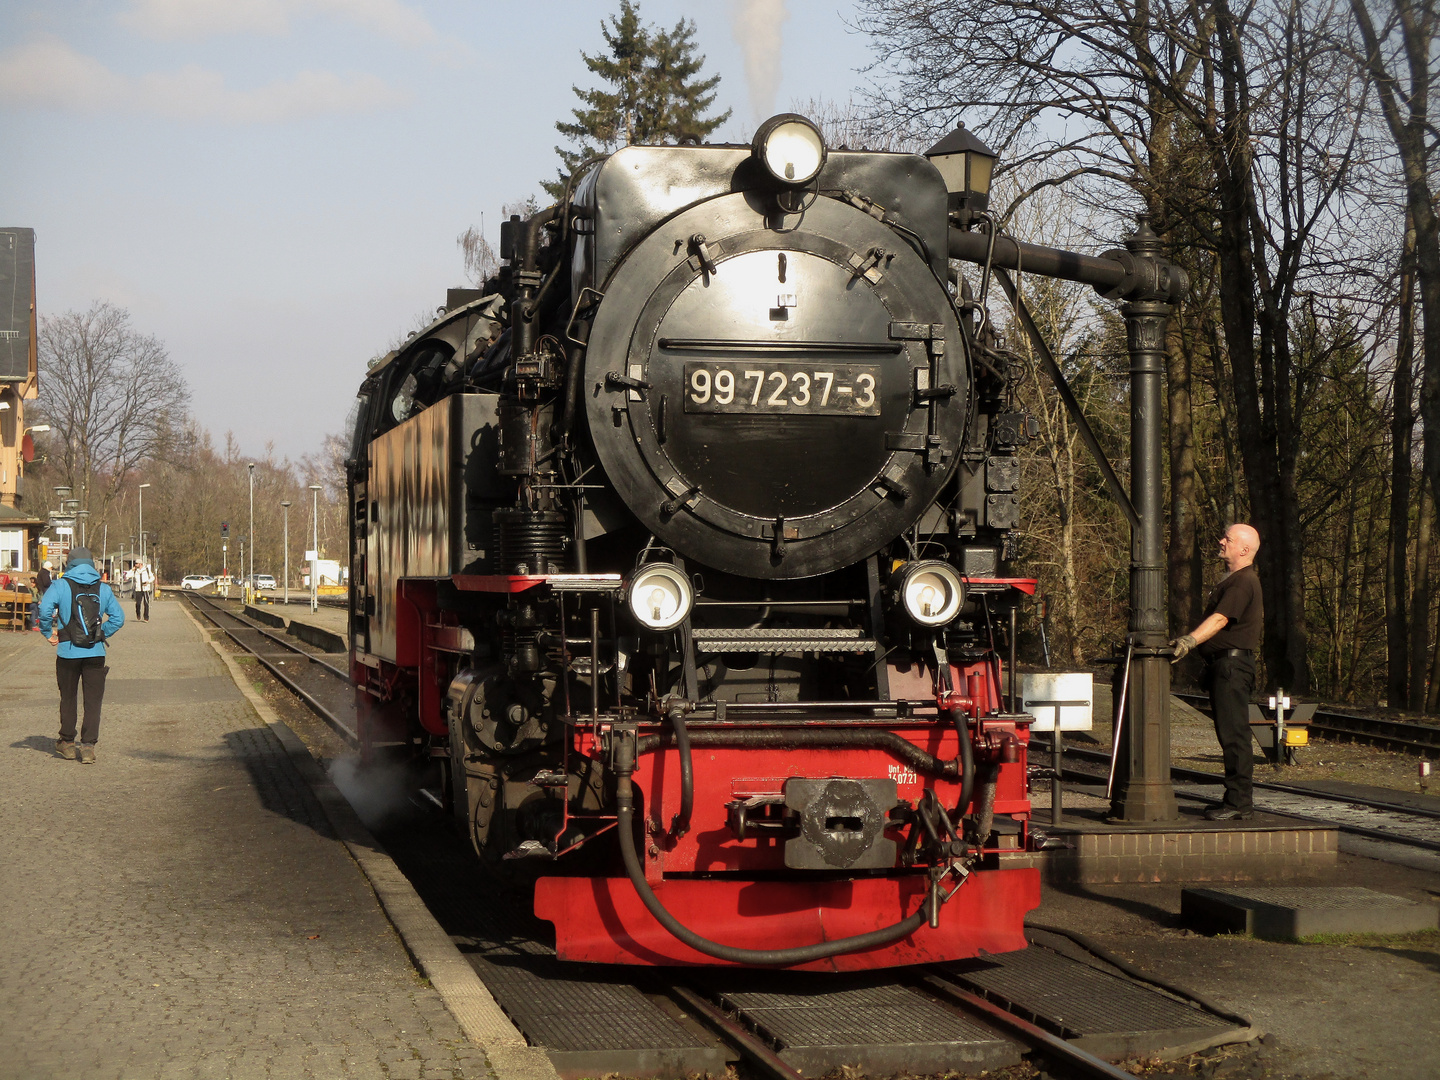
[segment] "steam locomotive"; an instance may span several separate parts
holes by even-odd
[[[1003,866],[1028,845],[1027,716],[1012,710],[1016,603],[1035,583],[1003,573],[1018,512],[1018,450],[1033,432],[1013,403],[1011,374],[964,279],[949,278],[947,183],[925,156],[830,149],[809,119],[786,113],[762,124],[752,145],[632,146],[582,165],[555,206],[502,226],[499,272],[370,369],[362,385],[350,470],[352,663],[365,749],[401,743],[439,762],[448,806],[496,874],[531,870],[536,914],[554,923],[560,959],[650,965],[709,964],[852,970],[954,959],[1024,947],[1022,917],[1039,902],[1038,871]]]

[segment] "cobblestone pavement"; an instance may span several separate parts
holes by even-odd
[[[485,1055],[468,1042],[436,993],[420,979],[362,875],[267,727],[256,716],[178,603],[159,602],[149,623],[129,622],[111,649],[104,717],[94,766],[61,759],[52,752],[58,717],[52,648],[36,633],[0,636],[0,908],[0,1078],[390,1078],[487,1077]]]

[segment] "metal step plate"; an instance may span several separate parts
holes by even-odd
[[[964,1018],[919,991],[872,978],[859,979],[830,976],[770,976],[712,984],[711,994],[774,1047],[782,1059],[806,1076],[821,1076],[846,1066],[863,1065],[866,1076],[957,1072],[974,1074],[1019,1063],[1022,1048],[974,1020]]]
[[[577,970],[578,966],[532,956],[470,954],[468,958],[492,994],[531,1044],[544,1049],[562,1078],[594,1077],[616,1072],[631,1077],[682,1078],[698,1073],[723,1075],[733,1055],[715,1039],[684,1022],[679,1009],[672,1002],[647,994],[634,984],[635,972],[610,973],[605,967],[593,974]]]
[[[1097,1056],[1113,1060],[1135,1056],[1156,1056],[1186,1048],[1216,1045],[1247,1029],[1187,1002],[1036,944],[1027,949],[947,966],[946,971],[957,982],[1052,1031]]]

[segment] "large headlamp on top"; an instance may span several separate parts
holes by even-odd
[[[694,601],[694,592],[688,577],[673,565],[659,562],[644,565],[637,569],[627,588],[627,601],[632,614],[644,629],[656,632],[668,631],[682,623],[690,614]]]
[[[926,560],[909,563],[901,567],[895,578],[895,593],[906,615],[914,622],[923,627],[938,627],[948,624],[958,615],[964,598],[963,583],[959,574],[949,563],[937,560]]]
[[[827,150],[819,128],[809,119],[794,113],[783,113],[770,118],[761,124],[755,135],[752,145],[752,154],[776,181],[785,186],[799,186],[807,184],[817,176],[826,161]]]

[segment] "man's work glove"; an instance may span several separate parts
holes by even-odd
[[[1193,635],[1187,634],[1168,642],[1172,652],[1172,664],[1180,661],[1196,648],[1198,643]]]

